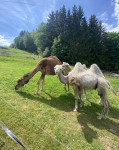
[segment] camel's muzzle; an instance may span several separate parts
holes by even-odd
[[[17,84],[15,87],[15,90],[18,90],[21,86]]]
[[[57,74],[61,71],[60,70],[59,68],[55,68],[54,70],[56,75]]]

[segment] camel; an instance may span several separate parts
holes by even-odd
[[[66,84],[62,82],[61,76],[61,72],[58,70],[62,70],[63,75],[65,75],[65,76],[68,75],[68,72],[71,68],[68,70],[66,74],[64,72],[64,70],[67,70],[66,67],[68,68],[69,63],[68,65],[68,63],[64,63],[61,65],[56,65],[54,68],[56,74],[58,74],[58,79],[59,77],[60,82],[66,85]],[[77,75],[82,72],[86,70],[87,70],[86,66],[84,63],[83,65],[79,62],[77,63],[76,64],[73,70],[69,72],[69,76],[71,76],[73,73],[73,75]],[[83,98],[82,95],[84,94],[82,93],[81,97],[82,97],[81,99],[79,100],[81,100],[80,105],[81,108],[83,105]],[[85,89],[84,92],[86,101],[87,99],[87,97]],[[69,83],[68,86],[69,88]]]
[[[60,60],[55,56],[51,56],[49,57],[48,57],[41,59],[34,69],[28,73],[24,75],[24,76],[19,79],[18,79],[16,87],[15,85],[15,90],[17,90],[21,87],[28,83],[31,78],[39,71],[42,73],[39,80],[38,81],[38,86],[36,91],[35,94],[38,94],[40,82],[42,81],[42,86],[40,90],[40,91],[43,90],[45,76],[46,74],[49,75],[55,75],[54,68],[54,66],[59,65],[61,65],[62,64]]]
[[[68,75],[68,73],[72,70],[69,64],[65,62],[64,61],[62,65],[58,65],[59,68],[63,68],[63,72],[62,70],[63,75],[66,75],[64,76]],[[65,91],[67,91],[68,94],[69,92],[69,84],[67,84],[68,86],[68,92],[66,89],[66,83],[64,87]],[[56,66],[57,66],[57,65],[56,64]],[[55,67],[54,66],[54,68],[55,68]]]
[[[65,77],[62,73],[62,69],[56,68],[56,65],[55,68],[55,73],[59,75],[60,76],[60,80],[61,82],[66,84],[67,83],[72,86],[73,86],[74,91],[75,95],[75,106],[74,111],[77,111],[78,109],[78,97],[79,95],[80,99],[82,98],[81,96],[84,89],[86,90],[90,90],[97,89],[98,93],[99,97],[100,96],[102,104],[103,104],[103,108],[101,113],[99,117],[97,118],[100,119],[104,118],[106,119],[107,117],[110,105],[107,96],[107,89],[111,89],[116,95],[116,93],[112,87],[109,81],[106,80],[103,75],[99,67],[95,64],[91,65],[91,67],[85,71],[79,73],[78,75],[76,74],[77,70],[75,69],[77,64],[76,64],[73,70],[66,76]]]

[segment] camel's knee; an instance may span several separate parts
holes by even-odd
[[[104,107],[107,108],[111,107],[110,106],[110,104],[107,98],[104,103]]]
[[[38,80],[37,84],[39,85],[40,84],[40,80]]]

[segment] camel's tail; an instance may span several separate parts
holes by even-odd
[[[116,91],[113,89],[109,81],[107,79],[108,86],[111,91],[116,95],[117,95]]]

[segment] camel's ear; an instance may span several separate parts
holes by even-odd
[[[63,65],[68,66],[69,66],[69,64],[65,62],[63,62]]]

